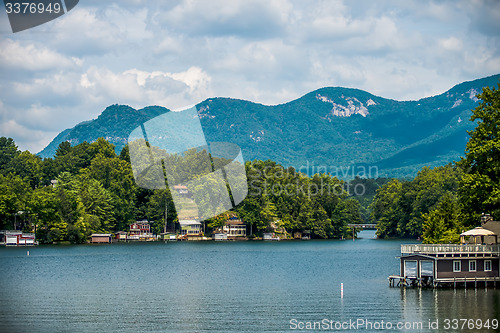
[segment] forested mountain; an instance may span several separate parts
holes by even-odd
[[[40,157],[54,157],[60,143],[66,141],[70,142],[73,147],[85,141],[91,143],[102,137],[111,143],[115,145],[115,150],[118,155],[122,148],[126,145],[128,136],[133,129],[150,119],[169,111],[163,107],[155,106],[151,106],[136,110],[129,106],[123,105],[111,105],[104,110],[96,119],[83,122],[70,129],[66,129],[54,138],[51,143],[38,154]]]
[[[494,87],[500,78],[500,74],[457,85],[443,94],[414,101],[397,101],[375,96],[362,90],[346,88],[321,88],[295,100],[281,105],[267,106],[247,101],[225,98],[211,98],[196,105],[208,141],[222,141],[235,143],[241,146],[245,160],[270,159],[286,166],[291,166],[311,174],[325,170],[342,178],[352,178],[353,174],[371,177],[384,176],[413,178],[423,166],[440,166],[459,159],[469,138],[467,130],[474,129],[475,123],[468,121],[478,102],[476,96],[485,86]],[[59,134],[39,155],[43,157],[51,157],[61,142],[68,141],[73,145],[103,137],[116,146],[117,153],[123,148],[131,131],[142,123],[170,110],[157,106],[137,110],[125,105],[113,105],[105,109],[97,119],[82,123]]]

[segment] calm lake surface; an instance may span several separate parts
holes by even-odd
[[[382,330],[381,322],[393,324],[392,331],[439,332],[455,332],[463,330],[445,329],[445,320],[458,318],[489,320],[500,318],[500,289],[419,289],[390,288],[386,277],[399,272],[400,241],[374,239],[374,231],[362,231],[358,240],[330,241],[265,242],[260,241],[238,242],[191,242],[61,246],[42,246],[27,248],[0,248],[0,332],[272,332],[305,331],[308,324],[329,322],[328,326],[316,327],[316,331],[335,331],[335,322],[372,323],[373,328],[344,326],[348,331],[378,332]],[[423,329],[396,329],[397,322],[409,325],[421,321]],[[469,332],[495,332],[499,329],[463,329]],[[437,321],[438,329],[429,329],[429,322]],[[341,282],[345,291],[341,299]]]

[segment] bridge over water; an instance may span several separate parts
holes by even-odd
[[[359,228],[371,230],[376,230],[376,224],[364,223],[366,224],[348,224],[349,227]]]

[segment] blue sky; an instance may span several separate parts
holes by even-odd
[[[39,152],[60,132],[83,121],[95,118],[110,104],[126,104],[139,108],[149,105],[161,105],[171,109],[180,109],[208,98],[221,96],[245,99],[265,104],[279,104],[295,99],[314,89],[326,86],[339,86],[359,88],[380,96],[399,100],[417,99],[442,93],[460,82],[500,73],[500,1],[491,0],[459,1],[361,1],[223,0],[126,0],[116,1],[80,0],[79,4],[66,15],[35,28],[12,34],[5,10],[0,13],[0,135],[14,138],[20,149]]]

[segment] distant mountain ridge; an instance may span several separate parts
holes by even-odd
[[[469,137],[466,131],[474,128],[474,123],[470,122],[471,111],[479,104],[476,96],[485,86],[494,87],[500,82],[499,74],[480,79],[461,83],[442,94],[413,101],[397,101],[376,96],[360,89],[333,87],[322,88],[309,93],[300,98],[284,104],[268,106],[243,100],[224,98],[208,99],[196,105],[207,141],[229,141],[239,145],[246,160],[261,159],[271,159],[285,166],[293,166],[309,173],[325,171],[341,176],[347,172],[350,176],[368,170],[378,170],[377,174],[364,174],[368,176],[412,177],[424,166],[439,166],[460,158],[464,153],[465,145]],[[170,110],[159,106],[151,106],[138,110],[125,105],[112,105],[105,109],[97,119],[81,123],[60,133],[39,155],[43,157],[52,157],[61,142],[68,141],[73,145],[86,141],[91,142],[102,136],[115,145],[118,153],[124,146],[131,131],[144,122]]]

